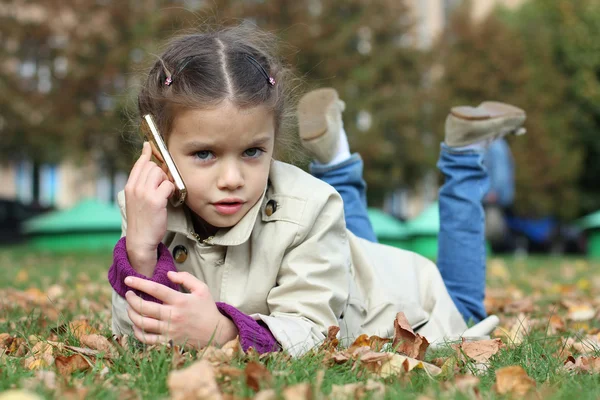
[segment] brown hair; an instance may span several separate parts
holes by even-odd
[[[236,26],[208,32],[181,35],[168,42],[165,50],[152,67],[149,72],[138,97],[138,108],[141,116],[149,113],[153,114],[160,130],[168,141],[176,113],[183,108],[207,108],[216,106],[226,99],[239,108],[245,109],[263,105],[272,110],[275,120],[275,156],[280,158],[282,149],[288,150],[296,147],[297,140],[293,127],[293,112],[291,80],[293,79],[290,71],[276,55],[277,41],[273,35],[248,26]],[[271,86],[265,72],[276,81]],[[173,81],[166,85],[168,77]]]

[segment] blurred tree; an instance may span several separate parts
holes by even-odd
[[[580,173],[581,151],[577,137],[572,131],[575,111],[573,105],[565,103],[569,82],[553,63],[553,52],[550,33],[552,26],[544,27],[527,21],[528,33],[512,29],[494,13],[481,21],[474,21],[471,16],[470,4],[468,2],[452,16],[445,32],[432,52],[432,70],[439,71],[440,78],[431,93],[435,107],[434,118],[436,129],[442,139],[445,116],[451,106],[464,104],[475,106],[485,100],[496,100],[514,104],[526,110],[528,134],[513,141],[509,139],[516,163],[516,206],[518,211],[529,216],[556,215],[569,218],[579,211],[577,179]]]
[[[371,204],[381,205],[385,193],[403,184],[414,184],[422,175],[424,169],[433,163],[438,149],[433,146],[432,135],[422,134],[422,105],[421,90],[424,83],[422,53],[415,45],[411,15],[403,0],[303,0],[292,2],[285,0],[258,1],[216,0],[214,6],[223,21],[233,23],[248,21],[264,29],[276,32],[289,46],[284,47],[288,61],[302,78],[310,82],[304,90],[328,86],[336,88],[347,106],[344,116],[345,127],[353,150],[360,151],[365,163],[365,176],[369,186],[369,200]]]
[[[134,72],[145,58],[147,49],[153,47],[162,30],[179,27],[173,14],[182,12],[175,8],[157,12],[160,7],[172,5],[173,1],[146,0],[138,1],[100,2],[95,0],[33,0],[26,2],[14,0],[0,5],[0,87],[0,159],[5,160],[29,159],[34,162],[34,176],[40,163],[61,161],[67,159],[81,163],[92,161],[101,167],[111,179],[117,170],[130,168],[132,148],[123,134],[128,130],[128,106],[133,101],[128,92],[135,92],[136,80]]]
[[[534,60],[541,68],[544,62],[553,65],[561,75],[560,79],[565,89],[560,100],[562,110],[557,110],[558,115],[549,117],[555,119],[563,117],[569,122],[564,128],[562,135],[578,143],[583,150],[583,161],[581,173],[573,178],[576,182],[580,193],[579,213],[583,214],[600,209],[600,185],[598,181],[600,174],[600,141],[598,137],[600,126],[600,3],[596,0],[580,0],[576,1],[564,0],[547,1],[543,0],[530,0],[514,17],[515,27],[528,44],[528,49],[534,49],[543,38],[546,51],[544,59]],[[546,86],[555,85],[551,80]]]

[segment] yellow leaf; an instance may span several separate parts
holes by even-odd
[[[510,366],[496,370],[496,382],[494,386],[495,391],[501,395],[508,394],[518,396],[522,398],[530,391],[535,388],[535,381],[527,375],[526,371],[520,366]]]
[[[588,321],[594,318],[596,312],[592,306],[588,304],[585,303],[573,305],[569,307],[567,316],[569,320],[576,321]]]
[[[22,269],[16,274],[15,279],[15,283],[21,283],[25,282],[29,280],[29,275],[27,271],[23,269]]]

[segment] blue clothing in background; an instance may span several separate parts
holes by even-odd
[[[514,161],[509,146],[505,140],[502,138],[491,143],[486,153],[484,162],[489,174],[490,182],[490,189],[488,193],[496,193],[496,200],[494,203],[503,208],[509,207],[513,204],[515,193],[514,170]]]

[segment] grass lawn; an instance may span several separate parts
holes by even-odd
[[[191,386],[204,382],[198,398],[250,398],[257,394],[263,399],[280,398],[291,399],[318,398],[411,398],[420,399],[451,398],[561,398],[600,399],[600,359],[595,358],[600,347],[600,326],[596,311],[600,305],[600,265],[581,259],[541,258],[489,260],[487,308],[501,318],[501,326],[493,335],[504,343],[492,351],[484,350],[473,353],[473,348],[427,350],[425,361],[442,368],[436,377],[419,368],[404,372],[405,366],[383,374],[387,361],[369,364],[361,360],[330,359],[343,349],[316,351],[298,359],[291,359],[282,354],[259,356],[255,353],[239,354],[234,345],[228,350],[185,351],[167,346],[144,348],[132,340],[119,343],[113,341],[110,330],[110,289],[105,275],[111,260],[111,253],[59,255],[38,254],[27,247],[0,249],[0,391],[19,389],[21,395],[32,392],[44,398],[96,398],[117,399],[194,398],[177,387],[176,379],[182,379]],[[189,366],[199,369],[191,379],[176,374]],[[89,342],[95,334],[106,338],[110,348]],[[202,358],[210,362],[201,365],[196,361]]]

